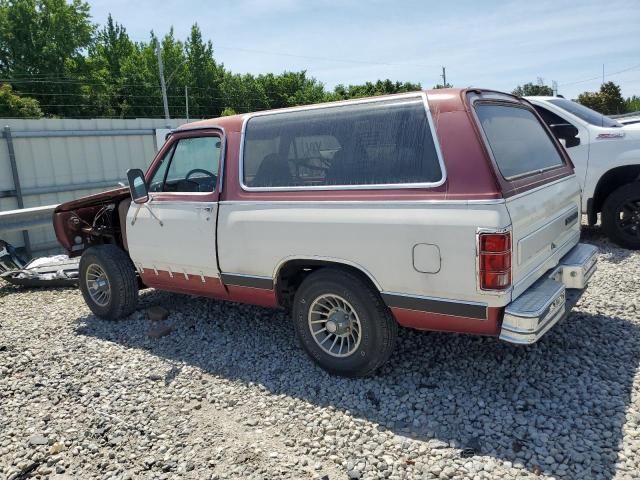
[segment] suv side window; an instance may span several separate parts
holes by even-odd
[[[250,188],[293,187],[311,188],[401,184],[433,184],[443,179],[443,173],[422,97],[395,99],[261,115],[251,118],[247,123],[245,131],[242,172],[243,185]]]
[[[552,139],[547,133],[535,115],[528,109],[515,105],[480,103],[476,107],[476,112],[498,167],[503,176],[507,179],[554,168],[564,166],[564,161]]]
[[[183,138],[177,141],[161,161],[150,182],[149,191],[156,192],[214,192],[216,185],[221,149],[221,138],[214,136]]]

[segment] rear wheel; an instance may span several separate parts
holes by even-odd
[[[622,186],[616,190],[605,200],[602,211],[602,226],[605,233],[610,240],[624,248],[633,249],[640,249],[640,183],[636,182]]]
[[[357,274],[342,269],[323,269],[308,275],[296,293],[293,308],[293,316],[296,332],[305,350],[318,365],[332,374],[354,377],[369,375],[387,361],[393,350],[397,333],[397,324],[377,292]]]
[[[79,281],[80,289],[87,305],[96,316],[106,319],[117,319],[127,316],[135,310],[138,299],[138,281],[134,266],[127,254],[115,245],[101,245],[87,249],[83,254],[80,262]]]

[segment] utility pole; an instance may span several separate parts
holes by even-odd
[[[160,41],[161,40],[157,39],[156,47],[156,51],[158,60],[159,73],[162,92],[164,108],[165,115],[165,119],[168,121],[170,118],[168,106],[166,86],[165,82],[163,65],[161,52]]]
[[[558,85],[557,81],[553,80],[552,83],[553,96],[557,96],[558,94]]]
[[[442,76],[441,74],[443,81],[443,88],[447,88],[446,73],[446,67],[444,66],[442,66]]]
[[[605,65],[603,62],[602,69],[602,84],[606,83],[605,82]]]
[[[185,85],[185,97],[186,115],[186,120],[189,121],[189,105],[188,90],[188,86]]]

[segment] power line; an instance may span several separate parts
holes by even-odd
[[[600,79],[603,78],[599,75],[590,78],[572,82],[567,83],[559,84],[560,87],[565,86],[573,85],[587,82]],[[629,71],[639,68],[640,68],[640,64],[628,68],[607,74],[608,77]]]
[[[22,83],[33,84],[50,84],[73,85],[88,85],[105,86],[104,83],[89,81],[80,79],[74,80],[71,79],[67,80],[17,80],[13,78],[6,78],[0,78],[0,82],[16,84]],[[116,88],[125,87],[142,87],[146,88],[159,89],[160,85],[145,83],[129,83],[127,84],[116,84]],[[190,89],[210,91],[213,90],[219,90],[215,87],[202,87],[189,85]],[[181,86],[177,86],[173,89],[181,88]],[[182,98],[182,94],[178,97]],[[166,88],[171,89],[171,86]]]
[[[18,91],[17,89],[16,93],[23,95],[51,96],[88,96],[88,94],[80,93],[50,93],[32,92]],[[133,95],[125,93],[111,93],[107,95],[109,98],[119,96],[117,97],[134,98],[158,98],[160,95]],[[184,98],[184,95],[168,95],[168,98]]]

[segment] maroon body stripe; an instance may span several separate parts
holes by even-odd
[[[487,310],[488,318],[484,320],[480,320],[472,318],[445,315],[434,313],[392,307],[391,312],[401,326],[421,330],[476,334],[483,335],[497,336],[500,330],[503,308],[489,307]]]
[[[233,285],[225,286],[219,278],[206,276],[204,278],[198,275],[187,275],[187,279],[183,273],[175,272],[171,274],[167,271],[156,270],[145,268],[141,277],[146,286],[177,293],[197,295],[217,299],[268,307],[279,307],[274,289],[263,289]]]

